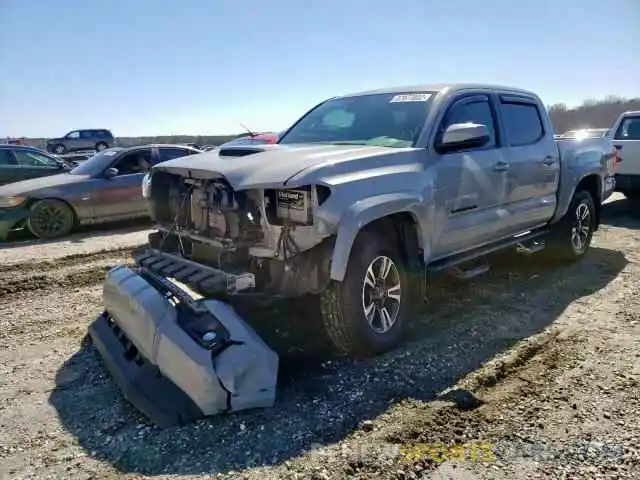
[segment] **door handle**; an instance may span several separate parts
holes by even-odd
[[[623,146],[624,145],[621,145],[617,144],[619,145],[614,145],[614,148],[619,151],[620,150],[622,150]]]
[[[555,157],[551,156],[546,156],[548,157],[545,157],[542,163],[546,166],[550,166],[554,164],[556,161]]]
[[[508,163],[504,161],[498,161],[493,167],[493,171],[495,171],[499,172],[508,170],[510,167],[509,163]]]

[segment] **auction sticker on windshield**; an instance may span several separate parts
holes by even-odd
[[[407,102],[424,102],[428,101],[432,94],[424,93],[416,93],[414,94],[403,94],[395,95],[390,101],[390,103]]]

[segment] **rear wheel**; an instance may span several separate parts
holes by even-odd
[[[96,151],[101,151],[108,148],[108,145],[104,142],[98,142],[95,147]]]
[[[26,224],[29,231],[38,238],[47,239],[62,237],[70,233],[74,227],[75,219],[74,214],[70,207],[65,203],[61,201],[52,199],[40,200],[32,206]]]
[[[564,261],[574,261],[583,257],[589,248],[595,229],[597,213],[593,198],[589,192],[584,189],[575,193],[570,206],[566,214],[555,226],[547,241],[546,254],[554,259]]]
[[[391,349],[398,344],[405,331],[408,306],[408,279],[397,248],[392,241],[381,234],[373,231],[363,231],[358,236],[353,246],[344,281],[332,283],[321,297],[321,309],[324,326],[335,347],[341,352],[357,357],[364,357],[378,354]]]

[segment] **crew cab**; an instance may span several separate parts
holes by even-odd
[[[232,294],[223,294],[230,302],[246,293],[280,297],[310,295],[318,296],[326,332],[338,350],[355,357],[376,354],[396,346],[405,332],[414,292],[429,295],[426,278],[435,272],[446,272],[467,278],[487,271],[486,254],[511,247],[530,253],[540,251],[563,261],[583,258],[599,225],[601,203],[613,189],[613,149],[609,139],[571,140],[556,141],[545,105],[535,93],[517,88],[476,84],[447,84],[385,89],[331,98],[312,108],[280,136],[276,144],[236,146],[171,160],[152,167],[149,183],[149,206],[158,230],[149,236],[150,248],[143,267],[159,276],[175,278],[194,291],[213,299],[230,283],[218,281],[221,275],[235,280]]]
[[[640,199],[640,111],[630,111],[622,113],[614,124],[611,130],[613,133],[613,144],[616,149],[619,163],[616,174],[616,190],[622,192],[627,198],[636,199]]]

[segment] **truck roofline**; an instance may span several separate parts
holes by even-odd
[[[402,86],[356,92],[342,95],[335,98],[341,98],[377,94],[385,94],[415,92],[429,92],[438,93],[446,91],[451,93],[464,90],[477,89],[488,90],[498,92],[520,94],[531,96],[536,98],[538,97],[534,92],[519,88],[493,84],[471,83],[451,83],[447,84],[426,84]]]

